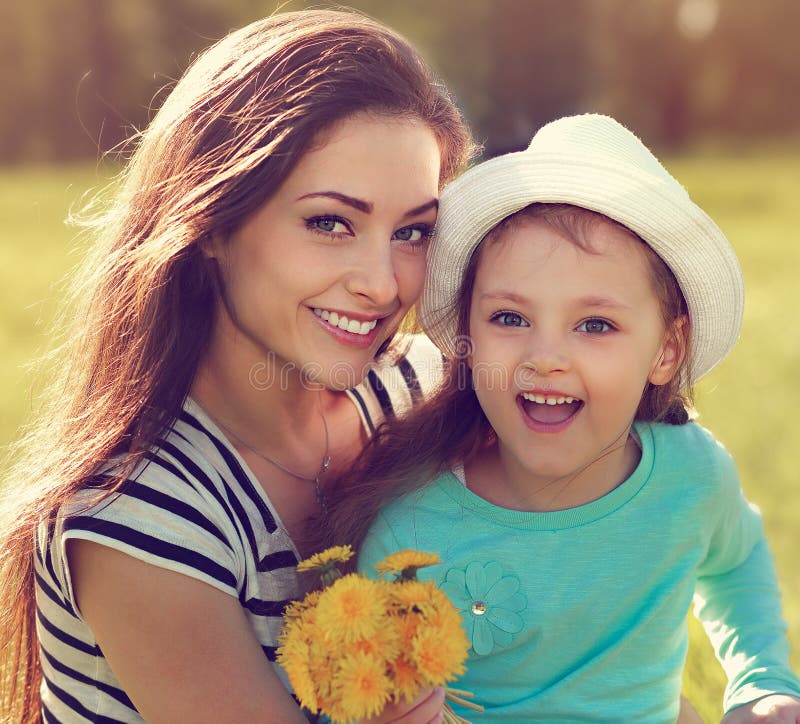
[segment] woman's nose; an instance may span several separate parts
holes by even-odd
[[[377,307],[385,307],[391,305],[398,296],[399,289],[389,239],[384,242],[365,245],[355,252],[353,266],[346,280],[346,288],[352,294]]]

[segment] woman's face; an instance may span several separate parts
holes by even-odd
[[[419,121],[362,114],[339,122],[303,157],[281,187],[228,238],[215,240],[206,252],[218,260],[225,296],[212,343],[263,377],[255,384],[286,384],[299,373],[336,390],[358,384],[382,342],[394,332],[422,290],[428,238],[436,220],[441,151],[433,132]]]

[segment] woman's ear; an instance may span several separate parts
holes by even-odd
[[[687,315],[680,315],[665,332],[658,356],[648,377],[649,382],[655,385],[664,385],[671,381],[680,368],[686,356],[689,321]]]
[[[223,238],[218,234],[207,234],[197,242],[201,252],[206,259],[219,259],[221,256],[223,248]]]

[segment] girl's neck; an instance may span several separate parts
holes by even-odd
[[[599,499],[619,486],[633,474],[641,458],[641,449],[629,429],[613,447],[598,456],[592,464],[567,476],[555,479],[546,479],[536,475],[527,470],[497,442],[485,449],[465,465],[466,484],[471,491],[493,504],[508,509],[535,512],[562,510],[578,507]]]

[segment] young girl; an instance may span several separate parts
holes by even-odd
[[[706,430],[687,419],[688,387],[722,360],[737,340],[743,309],[743,286],[738,261],[722,233],[633,134],[608,117],[589,115],[561,119],[540,129],[527,150],[478,164],[445,190],[420,311],[423,327],[451,361],[449,380],[432,401],[405,421],[382,431],[368,447],[332,519],[338,540],[358,544],[372,520],[358,563],[365,572],[386,553],[407,547],[439,553],[442,564],[427,570],[461,611],[472,646],[467,672],[456,686],[472,691],[486,714],[468,716],[475,721],[675,721],[688,636],[684,618],[692,601],[730,678],[724,705],[738,721],[752,721],[768,710],[793,723],[800,714],[800,681],[790,670],[776,580],[758,514],[745,502],[731,458]],[[373,515],[393,490],[395,499]],[[352,522],[358,508],[365,523]]]
[[[441,356],[433,346],[388,343],[423,287],[426,242],[436,219],[440,184],[452,178],[472,150],[470,136],[456,108],[415,51],[403,39],[371,20],[352,13],[310,11],[275,15],[231,34],[196,59],[141,137],[107,216],[100,220],[97,253],[85,268],[75,298],[80,304],[51,388],[52,399],[18,465],[3,482],[16,511],[0,542],[0,717],[3,721],[206,722],[305,721],[272,663],[284,604],[302,592],[294,567],[307,553],[307,522],[323,505],[326,476],[347,466],[383,415],[398,412],[428,393]],[[386,720],[429,721],[436,716],[443,694],[429,693],[386,712]]]

